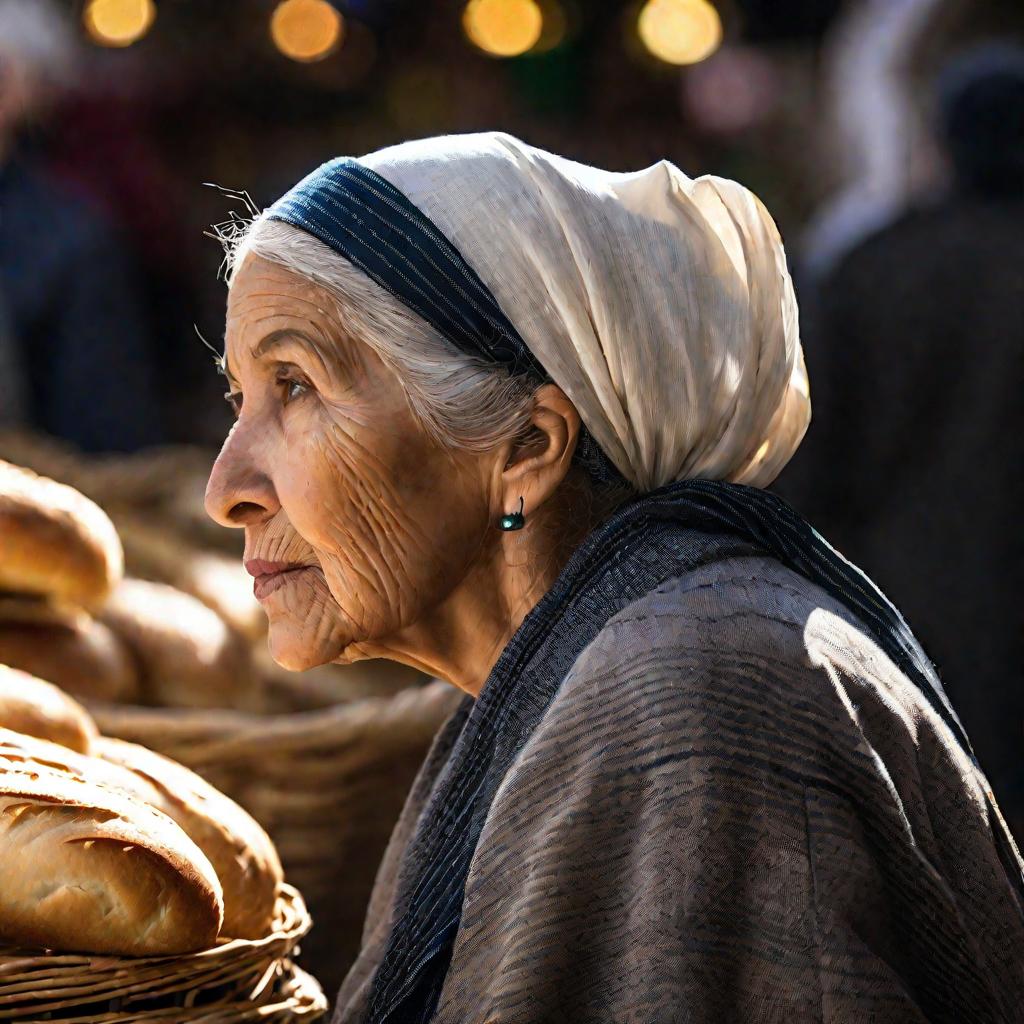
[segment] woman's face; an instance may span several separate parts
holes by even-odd
[[[363,642],[375,646],[440,602],[467,572],[485,538],[489,520],[486,459],[449,451],[434,442],[413,417],[399,380],[370,347],[342,331],[327,292],[273,263],[250,254],[234,277],[228,303],[225,351],[229,392],[237,417],[211,473],[206,499],[209,515],[225,525],[245,527],[245,565],[255,577],[254,590],[269,618],[271,655],[286,668],[301,669],[336,660],[359,660]]]

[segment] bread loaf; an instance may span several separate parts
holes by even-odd
[[[0,761],[0,939],[21,946],[133,956],[176,955],[207,948],[215,942],[223,916],[222,892],[211,864],[196,846],[170,818],[120,791],[74,777],[54,768],[27,766],[17,771]]]
[[[249,645],[243,636],[228,626],[218,614],[197,599],[168,585],[126,577],[116,588],[101,613],[103,621],[119,636],[136,656],[145,702],[160,706],[241,708],[249,706],[254,697],[255,675]]]
[[[0,727],[54,742],[81,753],[88,753],[97,735],[97,729],[90,715],[74,700],[55,686],[15,668],[0,664]]]
[[[82,756],[49,742],[0,729],[0,772],[55,771],[64,776],[119,791],[145,803],[173,819],[209,859],[221,883],[224,903],[223,936],[256,939],[266,936],[272,926],[278,888],[282,880],[282,868],[272,842],[260,826],[244,810],[190,770],[143,747],[108,738],[99,738],[95,747],[98,757]]]
[[[217,872],[224,893],[224,919],[221,934],[234,938],[258,939],[268,934],[272,924],[278,887],[284,877],[275,846],[260,825],[244,810],[192,771],[141,746],[109,738],[101,738],[96,745],[96,754],[118,767],[131,770],[159,791],[161,800],[156,805],[181,826],[207,856]]]
[[[15,465],[0,460],[0,591],[41,595],[59,602],[89,608],[100,606],[123,573],[123,553],[118,536],[108,516],[96,504],[74,489]]]
[[[64,776],[120,791],[158,810],[163,798],[157,789],[136,773],[96,756],[79,754],[58,744],[42,739],[0,728],[0,772],[55,771]]]
[[[133,702],[139,699],[137,670],[126,647],[104,624],[93,619],[84,612],[52,606],[40,601],[6,599],[0,603],[0,662],[11,666],[53,683],[73,696],[87,700]]]

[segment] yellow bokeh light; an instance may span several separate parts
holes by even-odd
[[[282,0],[272,14],[270,29],[273,42],[283,54],[296,61],[309,62],[321,60],[333,52],[341,41],[343,30],[342,15],[326,0]]]
[[[708,0],[647,0],[640,12],[637,25],[638,34],[646,47],[655,57],[672,64],[681,65],[696,63],[710,56],[720,45],[722,38],[722,24],[717,11]]]
[[[545,53],[555,49],[563,43],[567,37],[569,26],[569,21],[565,10],[557,0],[540,0],[542,19],[542,29],[537,41],[531,48],[530,52],[534,54]]]
[[[122,47],[130,45],[143,37],[152,25],[156,15],[154,0],[90,0],[83,12],[83,22],[87,31],[93,40],[105,46]]]
[[[536,0],[470,0],[464,10],[462,20],[464,31],[472,43],[485,52],[494,56],[509,57],[518,56],[530,50],[540,38],[543,26],[543,14]]]

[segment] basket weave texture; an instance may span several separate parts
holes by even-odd
[[[247,809],[266,829],[278,847],[287,878],[301,890],[312,912],[314,928],[303,944],[303,965],[315,975],[329,994],[336,991],[358,951],[366,907],[380,860],[413,779],[436,732],[458,703],[461,693],[446,682],[436,681],[384,697],[362,699],[317,710],[268,715],[230,711],[146,708],[112,705],[90,707],[102,732],[148,746],[190,767]]]
[[[259,940],[222,940],[214,948],[186,956],[136,958],[21,950],[0,946],[0,1021],[36,1022],[58,1021],[70,1024],[119,1024],[130,1022],[166,1021],[229,1024],[246,1021],[294,1022],[318,1020],[328,1007],[320,985],[291,961],[300,939],[310,930],[311,918],[297,889],[285,884],[279,894],[275,926],[271,934]]]

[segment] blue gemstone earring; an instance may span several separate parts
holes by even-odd
[[[520,498],[520,507],[518,511],[503,516],[499,523],[499,529],[506,531],[512,531],[522,529],[525,523],[525,518],[523,512],[524,501],[522,495]]]

